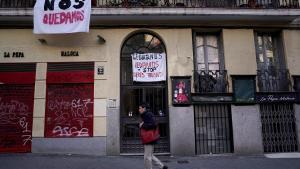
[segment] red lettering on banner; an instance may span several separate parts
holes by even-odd
[[[133,72],[133,77],[140,78],[144,78],[145,76],[146,75],[142,72],[135,72],[134,74]]]
[[[77,11],[72,11],[56,13],[50,13],[44,14],[43,19],[43,24],[52,25],[66,24],[70,24],[82,21],[84,20],[84,12],[82,9],[81,11],[75,10]]]
[[[147,73],[148,77],[151,78],[160,77],[161,76],[161,72],[155,72],[153,73]]]
[[[138,68],[157,68],[159,66],[159,62],[158,61],[155,61],[151,62],[136,62],[135,67]]]

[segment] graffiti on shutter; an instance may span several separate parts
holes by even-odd
[[[94,91],[93,88],[93,84],[49,84],[47,88],[46,115],[46,129],[45,133],[46,137],[80,137],[93,136],[93,95]]]
[[[34,85],[10,84],[9,85],[5,84],[6,85],[0,85],[0,152],[31,152],[32,127],[33,106],[34,90]]]

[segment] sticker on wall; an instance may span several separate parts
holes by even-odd
[[[91,0],[37,0],[34,7],[34,34],[53,34],[66,33],[85,32],[89,32],[90,19],[91,9]]]
[[[166,54],[164,53],[147,53],[141,54],[135,53],[133,54],[132,55],[132,65],[133,77],[133,81],[140,82],[150,82],[165,81],[166,79]]]

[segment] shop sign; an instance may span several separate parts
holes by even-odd
[[[166,54],[164,53],[145,53],[143,54],[135,53],[133,54],[132,55],[132,63],[133,77],[133,81],[140,82],[150,82],[165,81],[166,79]]]
[[[192,93],[191,98],[193,103],[218,103],[222,102],[229,103],[233,102],[233,99],[232,94],[228,93],[197,93]]]
[[[22,52],[4,52],[3,57],[6,58],[23,58],[24,57],[24,53]]]
[[[257,93],[256,96],[256,101],[259,103],[268,103],[285,102],[296,102],[297,100],[297,96],[295,92],[285,92],[283,93]]]
[[[91,11],[91,0],[37,0],[34,9],[34,34],[55,34],[66,33],[85,32],[89,32],[90,17]]]
[[[61,51],[61,55],[62,57],[67,56],[79,56],[79,52],[77,51]]]

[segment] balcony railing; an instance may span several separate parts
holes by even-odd
[[[159,7],[174,8],[178,7],[187,8],[259,8],[300,8],[300,0],[92,0],[92,6],[95,8],[127,8],[150,7]],[[33,8],[35,0],[0,0],[0,8]]]
[[[227,71],[225,70],[200,70],[194,72],[194,77],[195,81],[194,85],[195,87],[195,91],[199,93],[224,93],[228,92],[228,82]]]
[[[265,70],[257,70],[257,74],[258,86],[260,92],[277,92],[290,91],[291,89],[291,84],[289,72],[287,69],[267,69]]]

